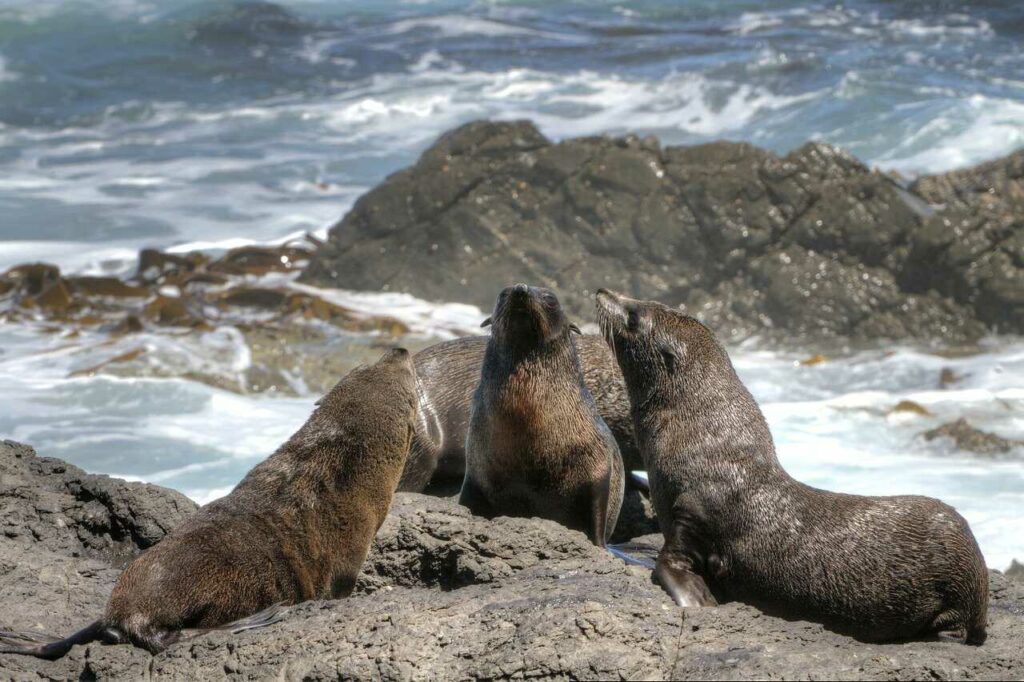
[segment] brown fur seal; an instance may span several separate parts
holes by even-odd
[[[487,336],[476,336],[442,342],[424,349],[414,356],[419,400],[416,431],[399,487],[401,491],[421,492],[429,487],[443,488],[447,485],[461,486],[465,470],[465,445],[473,394],[477,386],[488,340]],[[602,338],[595,335],[584,335],[574,338],[586,385],[592,396],[602,417],[615,437],[627,469],[643,468],[633,437],[633,426],[624,382],[610,350]]]
[[[666,541],[658,560],[658,578],[677,601],[701,601],[699,574],[717,597],[747,602],[782,617],[813,620],[839,632],[870,641],[900,640],[937,634],[978,645],[985,640],[988,582],[984,561],[966,521],[952,508],[938,500],[917,496],[872,497],[841,494],[812,488],[789,477],[777,460],[771,434],[758,406],[737,376],[727,354],[710,330],[694,319],[659,303],[634,300],[603,290],[597,296],[598,318],[622,369],[630,395],[639,446],[649,471],[652,499]]]
[[[518,284],[501,291],[492,317],[483,324],[493,326],[472,405],[466,445],[466,471],[459,502],[478,515],[542,516],[587,533],[595,544],[604,546],[617,521],[623,494],[623,465],[616,442],[587,389],[571,334],[579,331],[569,323],[555,295],[549,290]]]
[[[276,604],[349,595],[376,532],[386,516],[409,448],[415,418],[415,377],[410,355],[403,349],[389,351],[373,366],[354,369],[322,399],[305,425],[265,461],[256,466],[228,496],[212,502],[131,563],[116,582],[103,619],[64,639],[0,632],[0,652],[29,654],[45,658],[61,658],[74,645],[96,640],[112,643],[130,642],[155,654],[181,638],[212,628],[243,629],[272,621],[272,610],[241,620]]]

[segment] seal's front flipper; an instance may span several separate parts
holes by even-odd
[[[467,477],[463,482],[458,502],[459,504],[468,508],[473,515],[480,516],[487,518],[493,518],[493,509],[483,490],[474,481]]]
[[[663,551],[658,557],[652,578],[670,595],[677,605],[684,607],[717,606],[717,601],[711,593],[704,579],[692,571],[688,562],[674,558]]]
[[[610,529],[607,527],[609,507],[609,500],[610,476],[605,476],[603,479],[594,484],[591,494],[590,525],[590,538],[597,547],[606,547]]]

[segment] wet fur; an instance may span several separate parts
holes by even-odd
[[[437,343],[414,355],[417,375],[418,405],[417,424],[410,453],[399,487],[401,491],[421,492],[433,486],[443,487],[447,482],[460,486],[465,472],[465,446],[472,400],[477,386],[489,337],[475,336]],[[582,334],[574,339],[585,382],[603,419],[614,435],[627,469],[643,468],[634,440],[632,419],[626,387],[609,348],[600,336]]]
[[[183,630],[214,628],[255,614],[276,604],[349,596],[375,534],[386,515],[409,449],[415,413],[415,381],[413,365],[406,350],[389,351],[377,364],[352,371],[322,399],[305,425],[265,461],[254,467],[230,494],[207,505],[128,566],[115,585],[103,619],[67,639],[64,650],[50,642],[48,651],[35,651],[10,632],[4,643],[7,651],[52,657],[65,654],[72,644],[96,640],[108,642],[127,641],[155,653],[179,639]]]
[[[488,343],[472,405],[466,444],[466,472],[459,501],[478,515],[540,516],[587,533],[595,543],[604,546],[616,523],[623,494],[623,466],[618,446],[585,384],[569,324],[551,291],[521,286],[504,290],[494,310],[492,335]]]
[[[869,497],[836,493],[813,488],[790,478],[777,460],[770,431],[757,404],[737,376],[726,353],[710,331],[694,319],[658,303],[639,301],[604,292],[598,294],[598,318],[622,369],[629,390],[640,451],[647,465],[654,505],[666,542],[659,562],[675,563],[677,577],[688,571],[704,580],[718,599],[741,600],[783,617],[819,621],[832,629],[868,641],[902,640],[942,634],[974,645],[984,642],[989,582],[983,557],[966,522],[955,510],[938,500],[917,496]]]

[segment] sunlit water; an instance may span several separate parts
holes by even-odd
[[[722,139],[748,140],[782,154],[813,138],[842,145],[869,163],[908,174],[946,170],[1004,155],[1024,143],[1024,9],[1015,3],[852,2],[841,4],[718,2],[336,2],[309,0],[272,4],[169,0],[42,1],[0,0],[0,267],[41,258],[75,271],[128,271],[142,245],[186,249],[279,241],[307,231],[322,233],[361,193],[417,156],[440,132],[471,119],[532,118],[553,139],[610,132],[654,133],[671,145]],[[865,352],[811,367],[783,352],[735,349],[734,360],[771,422],[782,461],[797,478],[821,487],[865,494],[920,493],[942,497],[968,517],[992,567],[1024,555],[1024,454],[994,461],[957,452],[946,442],[923,443],[920,431],[961,416],[1003,436],[1024,438],[1024,342],[1002,339],[977,356],[953,359],[907,348]],[[162,483],[204,502],[225,492],[304,421],[315,399],[238,395],[183,379],[68,378],[116,349],[87,334],[73,342],[26,327],[0,326],[0,433],[94,471]],[[179,375],[191,370],[241,373],[251,360],[239,333],[224,329],[197,337],[145,336],[133,340]],[[479,311],[400,298],[338,292],[345,303],[396,314],[435,336],[476,329]],[[886,416],[901,398],[924,404],[935,416]],[[945,391],[937,387],[943,366],[964,378]]]

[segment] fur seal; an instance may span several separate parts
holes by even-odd
[[[418,492],[461,485],[465,471],[465,446],[473,394],[477,386],[489,337],[475,336],[441,342],[423,349],[414,356],[419,402],[416,431],[399,487],[400,491]],[[585,382],[603,418],[615,437],[627,469],[642,469],[642,462],[633,437],[633,426],[625,384],[609,348],[601,336],[581,335],[574,338]]]
[[[354,369],[323,398],[307,422],[270,457],[252,469],[230,494],[207,505],[161,541],[134,560],[118,578],[102,619],[64,639],[0,632],[0,652],[28,654],[53,659],[63,656],[72,646],[98,640],[108,643],[130,642],[155,654],[182,638],[212,629],[238,630],[265,625],[275,619],[274,604],[349,596],[374,536],[387,514],[411,440],[415,415],[415,376],[410,354],[404,349],[389,350],[375,365]]]
[[[594,543],[604,547],[615,526],[623,497],[623,465],[616,441],[600,414],[584,381],[572,335],[579,330],[568,321],[554,293],[549,290],[520,284],[502,290],[492,316],[483,324],[493,326],[472,405],[466,443],[466,470],[459,501],[476,514],[491,517],[498,515],[542,516],[587,533]]]
[[[633,300],[602,289],[597,296],[598,319],[622,370],[629,391],[638,443],[649,471],[652,499],[666,541],[657,561],[656,577],[678,603],[701,603],[704,581],[717,598],[744,601],[781,617],[818,621],[835,631],[866,641],[893,641],[935,635],[977,645],[985,640],[988,579],[983,557],[965,519],[939,500],[918,496],[866,497],[815,489],[791,478],[778,462],[769,428],[756,402],[738,378],[728,356],[711,331],[695,319],[659,303]]]

